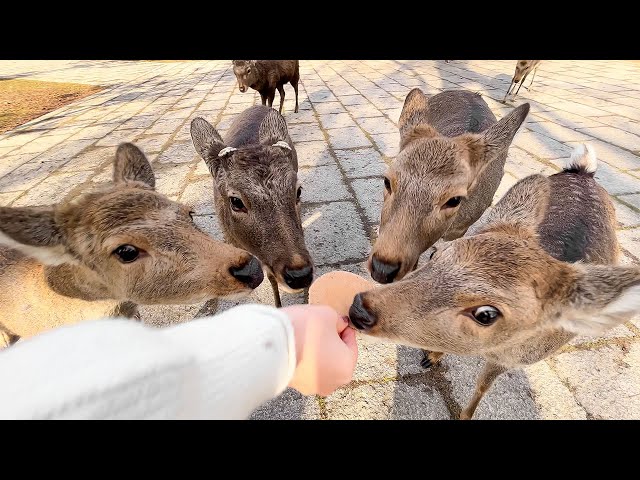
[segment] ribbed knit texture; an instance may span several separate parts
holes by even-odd
[[[242,305],[212,317],[206,317],[163,329],[152,328],[126,319],[102,319],[56,329],[21,342],[0,352],[0,419],[246,419],[254,409],[284,390],[292,377],[296,363],[293,330],[287,315],[272,307],[259,305]]]

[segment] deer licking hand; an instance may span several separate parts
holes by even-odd
[[[213,186],[216,209],[227,241],[254,254],[262,262],[272,286],[276,306],[281,307],[278,284],[287,292],[296,292],[309,287],[313,279],[313,262],[306,248],[300,215],[300,203],[302,188],[297,179],[298,164],[296,151],[288,132],[285,120],[277,111],[264,106],[253,106],[238,115],[223,140],[213,126],[200,117],[191,122],[191,135],[196,150],[205,161],[213,177]]]
[[[135,145],[127,143],[117,148],[112,182],[80,196],[49,207],[0,208],[0,244],[10,248],[0,248],[0,333],[11,343],[55,327],[108,316],[138,317],[136,304],[182,304],[199,302],[214,298],[248,294],[262,282],[263,274],[259,261],[247,252],[215,240],[197,228],[192,219],[189,207],[173,201],[155,191],[155,179],[151,166],[142,152]]]
[[[596,167],[596,157],[592,147],[582,146],[575,150],[563,172],[547,177],[538,174],[524,178],[511,188],[488,215],[469,229],[464,237],[445,243],[425,265],[399,282],[356,295],[349,314],[353,326],[364,333],[432,351],[485,357],[487,365],[478,380],[474,396],[461,414],[461,418],[471,418],[478,404],[496,377],[508,369],[537,362],[552,354],[576,335],[600,333],[624,322],[640,311],[640,267],[615,266],[618,256],[615,211],[607,192],[593,178]]]

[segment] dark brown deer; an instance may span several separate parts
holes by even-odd
[[[266,105],[268,100],[268,106],[272,107],[276,89],[278,90],[280,97],[279,113],[282,113],[285,96],[284,84],[289,83],[293,86],[295,93],[296,100],[294,113],[298,113],[298,98],[299,64],[299,60],[233,60],[233,70],[238,82],[239,90],[243,93],[249,88],[256,90],[260,93],[262,101],[262,105]]]
[[[276,306],[281,306],[278,284],[286,291],[295,292],[308,287],[313,279],[313,262],[306,248],[300,215],[300,201],[302,190],[297,178],[298,163],[296,151],[288,132],[285,120],[277,111],[265,106],[253,106],[238,115],[223,140],[213,126],[200,117],[191,122],[191,136],[196,150],[205,161],[213,177],[214,197],[217,213],[227,241],[256,255],[261,261],[266,270],[273,289]]]

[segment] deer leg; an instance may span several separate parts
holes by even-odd
[[[268,97],[268,105],[271,109],[272,107],[275,96],[275,88],[274,90],[269,92]]]
[[[537,70],[537,68],[533,70],[533,74],[532,79],[528,88],[526,87],[525,87],[528,91],[532,91],[531,89],[533,82],[534,81]]]
[[[509,95],[511,91],[514,84],[513,78],[511,82],[511,83],[507,92],[505,95],[504,99],[503,99],[502,103],[505,103],[507,98]]]
[[[521,80],[516,91],[514,95],[514,99],[517,96],[520,89],[523,84],[529,73],[528,71]]]
[[[284,85],[278,85],[277,88],[280,95],[280,100],[279,111],[280,115],[282,113],[283,105],[285,97],[285,92],[283,86]]]
[[[293,86],[295,94],[295,106],[294,113],[298,113],[298,79],[295,79],[297,80],[291,82],[292,87]]]
[[[274,299],[276,308],[280,308],[283,306],[282,305],[279,292],[278,283],[274,275],[273,275],[269,273],[268,278],[271,284],[274,296]]]
[[[423,358],[420,362],[421,366],[426,369],[438,363],[444,354],[441,352],[433,352],[426,350],[422,349],[423,354]]]
[[[266,105],[267,97],[266,93],[260,92],[261,97],[262,105]]]
[[[486,392],[491,386],[497,377],[501,374],[505,372],[507,368],[494,363],[488,362],[480,375],[476,384],[476,389],[470,402],[460,415],[460,420],[467,420],[471,419],[479,403]]]

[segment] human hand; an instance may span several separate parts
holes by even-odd
[[[311,305],[297,305],[280,309],[290,317],[294,331],[297,365],[292,379],[288,385],[306,395],[315,394],[323,396],[329,395],[337,388],[350,382],[357,362],[357,347],[354,329],[349,328],[346,319],[338,315],[336,311],[327,306]]]

